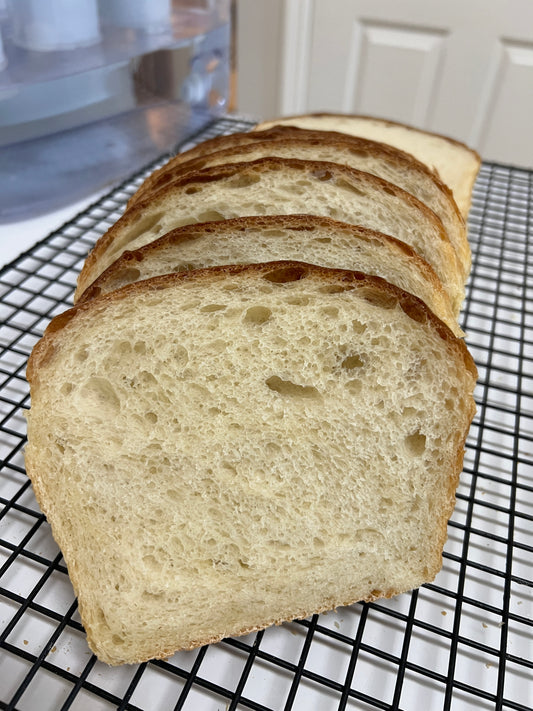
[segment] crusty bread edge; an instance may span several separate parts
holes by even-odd
[[[69,322],[88,311],[105,309],[108,303],[128,297],[131,293],[155,291],[165,288],[180,280],[211,280],[241,273],[252,277],[275,272],[286,272],[287,277],[286,282],[308,277],[322,278],[325,283],[336,282],[345,285],[347,289],[354,288],[375,287],[397,300],[403,311],[416,322],[429,322],[443,339],[458,349],[466,367],[477,379],[477,371],[474,361],[462,339],[455,336],[448,326],[441,321],[422,300],[379,277],[365,274],[361,272],[325,267],[294,260],[277,261],[242,265],[224,265],[167,274],[129,284],[117,290],[80,303],[53,318],[47,327],[42,337],[34,347],[28,361],[26,375],[31,384],[39,369],[52,357],[55,338]]]
[[[356,178],[386,189],[422,211],[439,226],[439,239],[448,245],[453,252],[454,261],[453,268],[459,277],[461,270],[459,259],[440,220],[433,211],[409,193],[395,185],[376,176],[335,163],[323,161],[313,161],[265,157],[254,161],[230,163],[186,174],[127,210],[97,241],[88,255],[79,276],[74,298],[75,302],[96,277],[91,277],[100,255],[104,254],[120,230],[135,222],[144,209],[154,206],[154,201],[163,200],[170,193],[187,185],[212,182],[239,174],[243,175],[260,171],[264,168],[280,170],[284,167],[295,168],[313,173],[331,173],[338,179]]]
[[[82,303],[97,297],[103,292],[103,287],[114,280],[122,271],[135,267],[161,249],[200,239],[205,233],[216,237],[234,233],[243,234],[250,229],[256,230],[284,229],[296,232],[311,232],[321,227],[341,234],[355,241],[360,240],[367,242],[379,242],[404,255],[426,279],[438,298],[443,302],[443,308],[448,308],[450,320],[454,322],[453,330],[456,336],[463,337],[464,333],[456,323],[448,296],[432,266],[427,262],[409,245],[391,236],[371,229],[334,220],[328,217],[292,214],[288,215],[254,216],[228,219],[220,222],[196,223],[177,228],[136,250],[127,250],[101,274],[79,297],[77,303]]]
[[[403,128],[418,133],[442,139],[463,149],[471,154],[480,166],[481,162],[481,156],[476,150],[470,147],[465,143],[444,134],[427,130],[421,129],[411,124],[378,117],[361,114],[338,113],[323,111],[320,111],[307,114],[298,114],[280,117],[276,117],[260,122],[253,127],[251,131],[267,130],[260,128],[264,125],[269,127],[272,124],[278,125],[275,121],[295,120],[310,117],[320,117],[346,119],[361,119],[381,123],[386,126],[388,125]]]
[[[249,146],[254,146],[282,141],[314,141],[319,140],[324,143],[368,150],[389,160],[394,160],[432,180],[436,186],[450,202],[459,221],[465,226],[464,219],[456,203],[451,190],[441,179],[437,173],[411,154],[401,149],[386,143],[335,131],[308,129],[287,125],[278,125],[268,129],[215,137],[176,156],[148,177],[128,202],[128,208],[148,195],[157,191],[157,182],[161,176],[176,169],[183,170],[195,170],[194,164],[203,158],[235,147],[239,138],[243,141],[243,152],[247,151]],[[205,154],[201,149],[206,147],[208,150]],[[256,136],[256,140],[250,140],[250,136]]]

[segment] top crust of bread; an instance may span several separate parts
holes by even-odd
[[[335,113],[336,112],[319,111],[308,114],[304,114],[285,116],[262,121],[257,124],[250,130],[255,131],[267,130],[275,126],[282,126],[284,121],[289,121],[311,118],[317,118],[331,120],[360,120],[382,125],[385,127],[396,127],[414,132],[419,134],[437,138],[468,152],[479,162],[481,162],[481,158],[478,152],[462,142],[447,135],[418,128],[410,124],[389,119],[361,114]]]
[[[398,186],[414,196],[433,210],[442,221],[462,267],[464,280],[468,278],[471,265],[471,254],[466,233],[466,225],[449,188],[429,169],[411,156],[391,146],[341,133],[310,131],[289,126],[280,126],[267,131],[224,136],[225,142],[213,139],[218,147],[201,146],[194,158],[194,149],[188,152],[189,158],[184,161],[184,154],[178,156],[146,180],[129,202],[129,208],[187,173],[222,164],[256,160],[263,157],[291,158],[334,162],[373,174]],[[250,136],[256,137],[256,141],[250,140]]]
[[[431,210],[413,196],[394,185],[375,176],[333,163],[292,159],[264,158],[247,163],[236,163],[204,169],[176,180],[146,200],[129,209],[98,241],[88,256],[79,277],[75,298],[76,302],[88,286],[126,249],[131,247],[131,241],[127,236],[131,230],[135,234],[145,215],[159,210],[169,215],[170,204],[179,206],[180,198],[195,191],[203,185],[210,184],[218,188],[218,184],[245,188],[250,196],[255,182],[261,180],[263,176],[281,176],[285,173],[291,176],[300,175],[306,179],[319,181],[321,186],[333,181],[334,186],[342,185],[351,195],[352,185],[356,192],[361,188],[396,199],[420,215],[420,219],[432,224],[435,237],[432,248],[440,251],[442,255],[442,268],[447,273],[439,272],[431,256],[422,255],[434,267],[448,292],[455,314],[459,310],[464,296],[462,268],[441,222]],[[180,225],[203,221],[192,213],[186,219],[181,218]],[[264,205],[265,214],[281,212],[280,205]],[[135,244],[134,249],[153,240],[148,233],[141,243]],[[224,214],[224,218],[241,216],[245,213],[234,207],[237,214]],[[311,203],[309,207],[309,214],[318,214]],[[168,231],[178,225],[172,225],[164,230]],[[197,193],[193,204],[198,205]],[[302,210],[289,210],[294,213]],[[298,197],[300,206],[303,201]],[[380,230],[390,234],[389,230]]]
[[[137,191],[129,200],[128,207],[144,197],[149,192],[154,192],[165,185],[176,168],[176,177],[184,169],[186,163],[191,163],[191,168],[195,169],[191,161],[197,161],[214,153],[270,141],[286,141],[290,140],[307,141],[312,144],[328,144],[342,146],[355,151],[365,151],[398,164],[433,181],[440,191],[455,203],[451,190],[440,178],[437,173],[412,155],[390,144],[332,130],[307,129],[291,125],[274,125],[270,128],[262,130],[258,127],[252,131],[229,134],[215,137],[202,142],[186,151],[179,153],[145,179]],[[455,204],[455,209],[460,213]]]
[[[39,370],[54,353],[54,340],[70,321],[87,310],[106,308],[106,304],[113,301],[128,298],[131,293],[156,291],[167,287],[180,280],[193,280],[198,283],[204,281],[209,284],[218,279],[223,279],[228,275],[240,274],[253,279],[261,278],[274,273],[279,274],[279,283],[294,281],[309,277],[323,279],[325,284],[334,281],[351,289],[363,289],[368,286],[374,286],[397,301],[404,312],[416,322],[427,322],[434,328],[441,338],[451,344],[464,361],[465,368],[477,379],[477,371],[475,363],[463,340],[455,336],[451,331],[428,307],[423,301],[378,277],[350,270],[336,269],[290,260],[244,265],[225,265],[162,275],[130,284],[95,299],[84,301],[53,318],[48,325],[42,338],[35,346],[28,361],[27,370],[28,381],[38,381]],[[274,280],[270,276],[266,279]]]
[[[251,130],[264,130],[279,125],[292,125],[321,130],[334,130],[367,137],[394,145],[413,155],[432,169],[436,170],[443,182],[449,186],[453,193],[462,215],[466,218],[470,209],[472,189],[481,164],[481,157],[476,151],[459,141],[444,135],[420,129],[404,123],[362,115],[320,112],[310,114],[281,117],[259,123]],[[429,153],[426,147],[430,144],[434,144]]]
[[[244,264],[292,259],[301,260],[323,266],[359,271],[379,276],[422,299],[432,310],[459,337],[464,335],[457,322],[442,284],[429,264],[405,243],[375,231],[322,217],[303,215],[275,215],[235,218],[213,223],[198,223],[178,228],[134,251],[126,251],[102,273],[82,295],[78,303],[91,299],[130,283],[167,273],[230,264]]]

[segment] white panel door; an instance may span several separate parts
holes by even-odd
[[[310,28],[308,36],[302,38],[302,13],[285,12],[286,25],[283,29],[285,55],[281,78],[282,85],[280,113],[325,110],[371,114],[412,123],[427,129],[448,134],[472,145],[487,159],[533,167],[533,0],[448,0],[444,3],[425,0],[313,0],[305,0],[302,6],[311,15],[304,24]],[[303,0],[285,0],[288,9]],[[300,14],[298,23],[291,21]]]

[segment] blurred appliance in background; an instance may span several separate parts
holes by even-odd
[[[135,172],[220,115],[227,112],[230,99],[232,0],[49,0],[0,0],[0,223],[25,219],[76,201]]]

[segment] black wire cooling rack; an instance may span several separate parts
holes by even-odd
[[[433,583],[388,601],[356,605],[186,653],[132,667],[110,668],[98,662],[88,649],[64,562],[38,507],[24,469],[25,422],[22,411],[30,405],[24,373],[27,356],[51,317],[69,307],[77,276],[87,252],[97,238],[119,217],[127,200],[155,164],[128,181],[0,271],[1,316],[0,357],[0,462],[0,708],[24,711],[129,709],[210,711],[232,709],[327,711],[334,709],[426,711],[530,710],[533,706],[533,261],[531,253],[533,174],[528,171],[484,163],[476,183],[470,219],[473,265],[462,322],[480,373],[476,396],[478,410],[469,437],[455,512],[449,526],[443,569]],[[229,118],[218,121],[196,136],[196,140],[251,127],[250,123]]]

